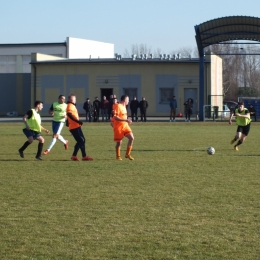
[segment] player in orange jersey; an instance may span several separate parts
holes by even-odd
[[[122,141],[124,137],[128,138],[127,150],[126,151],[125,158],[127,158],[131,160],[135,160],[134,159],[130,154],[132,149],[134,138],[134,136],[130,127],[129,126],[132,122],[131,120],[127,118],[127,113],[126,106],[127,106],[129,102],[129,98],[127,95],[123,95],[120,102],[116,105],[114,105],[114,115],[113,120],[114,140],[116,143],[116,156],[117,160],[122,160],[121,155],[120,157],[120,152]]]
[[[94,159],[89,156],[86,155],[85,142],[85,138],[81,128],[83,122],[79,120],[79,115],[75,103],[76,105],[76,97],[74,94],[70,94],[68,98],[67,111],[66,109],[67,114],[69,130],[73,136],[76,141],[75,147],[72,155],[71,160],[75,161],[79,161],[77,154],[80,148],[82,155],[82,160],[85,161],[91,161]]]

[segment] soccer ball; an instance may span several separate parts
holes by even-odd
[[[215,154],[215,149],[213,147],[209,147],[207,150],[207,152],[210,156],[211,155]]]

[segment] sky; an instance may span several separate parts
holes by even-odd
[[[185,48],[189,48],[196,49],[195,33],[194,26],[210,20],[227,16],[241,15],[246,16],[260,17],[259,10],[259,1],[255,0],[242,1],[228,0],[147,0],[9,0],[1,1],[1,10],[0,21],[1,25],[0,38],[0,44],[21,43],[49,43],[62,42],[66,41],[66,37],[72,37],[105,42],[114,44],[115,53],[124,54],[125,50],[131,51],[131,46],[144,44],[153,51],[159,49],[166,54]]]

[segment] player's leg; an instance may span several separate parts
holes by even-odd
[[[25,129],[23,129],[23,133],[26,135],[27,139],[27,140],[23,145],[18,151],[21,158],[24,158],[24,153],[23,153],[26,148],[34,141],[33,135],[33,131]]]
[[[238,146],[242,144],[245,140],[249,133],[250,129],[250,124],[247,125],[242,127],[242,132],[240,133],[241,135],[239,136],[241,136],[238,141],[234,148],[234,149],[238,150]]]
[[[243,129],[241,128],[243,127],[239,126],[238,125],[237,130],[235,137],[231,140],[230,144],[232,144],[241,138]]]
[[[116,153],[116,159],[121,161],[122,159],[120,154],[121,150],[122,139],[121,141],[120,139],[120,141],[116,142],[116,147],[115,145]]]
[[[36,140],[37,140],[39,141],[37,153],[35,158],[39,160],[42,160],[42,157],[41,157],[44,141],[44,139],[39,133],[36,138]]]
[[[66,150],[68,150],[68,140],[65,140],[61,134],[61,132],[64,126],[64,124],[65,123],[61,122],[59,123],[59,127],[56,134],[56,138],[64,144],[65,151]]]
[[[134,140],[134,136],[132,132],[130,132],[124,136],[127,138],[128,138],[127,150],[126,151],[125,158],[127,158],[131,160],[134,160],[134,158],[130,155],[132,150]]]

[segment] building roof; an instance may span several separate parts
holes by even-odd
[[[39,61],[29,63],[31,64],[135,64],[156,63],[165,63],[163,64],[172,63],[198,63],[200,59],[196,58],[189,58],[175,59],[177,60],[171,59],[162,59],[158,58],[148,59],[143,59],[139,58],[134,60],[130,58],[123,58],[119,60],[115,58],[108,58],[104,59],[67,59],[53,60]],[[211,61],[205,60],[206,63]]]
[[[196,38],[198,48],[200,56],[203,56],[203,49],[208,46],[215,44],[221,43],[226,41],[241,40],[252,41],[256,41],[260,42],[260,18],[247,16],[229,16],[227,17],[219,18],[211,20],[195,26]]]
[[[0,48],[9,47],[33,47],[38,46],[36,47],[41,46],[67,46],[67,43],[65,42],[61,42],[59,43],[28,43],[12,44],[0,44]]]

